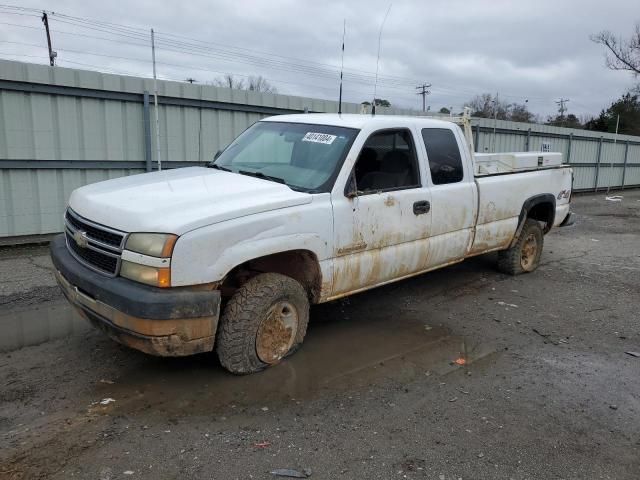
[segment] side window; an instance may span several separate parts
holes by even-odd
[[[400,130],[386,130],[375,133],[368,138],[364,145],[356,162],[355,169],[356,182],[358,190],[368,193],[406,188],[420,187],[415,148],[410,131],[402,129]]]
[[[456,139],[452,131],[448,129],[430,128],[426,128],[421,131],[426,148],[432,181],[436,185],[460,182],[463,178],[463,167],[459,149]]]

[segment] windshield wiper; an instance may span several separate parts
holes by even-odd
[[[287,185],[286,184],[285,180],[281,178],[273,176],[267,175],[261,172],[255,171],[238,170],[237,173],[254,177],[268,180]],[[223,166],[218,165],[214,163],[207,165],[209,168],[213,168],[229,172],[233,172],[233,170]]]
[[[209,168],[213,168],[218,169],[224,171],[231,172],[232,170],[226,167],[221,166],[214,163],[211,163],[206,166]]]
[[[263,173],[258,171],[254,171],[238,170],[238,173],[245,175],[251,176],[272,181],[286,185],[286,183],[284,179],[278,177],[267,175]]]

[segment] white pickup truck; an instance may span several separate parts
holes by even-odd
[[[498,269],[511,275],[535,270],[540,260],[544,236],[552,227],[569,223],[572,174],[559,155],[539,152],[474,156],[468,118],[462,118],[464,131],[454,122],[414,117],[318,114],[301,114],[266,118],[247,129],[207,166],[177,169],[119,178],[82,187],[72,193],[65,216],[65,233],[52,240],[51,252],[59,284],[69,301],[93,324],[119,342],[154,355],[179,356],[216,350],[223,367],[238,375],[259,371],[293,353],[304,341],[311,304],[322,303],[459,262],[472,256],[498,250]]]

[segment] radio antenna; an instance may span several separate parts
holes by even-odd
[[[341,65],[340,78],[339,97],[338,114],[340,115],[342,112],[342,103],[343,81],[344,55],[345,46],[346,26],[346,19],[344,19],[343,29],[342,46],[342,52]]]
[[[375,115],[376,100],[378,75],[380,54],[381,42],[381,38],[385,22],[392,6],[392,4],[390,4],[387,10],[380,27],[378,43],[378,50],[377,55],[376,68],[374,88],[374,92],[372,106],[372,115]]]

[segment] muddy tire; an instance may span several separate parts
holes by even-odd
[[[265,273],[252,278],[239,288],[226,305],[218,327],[216,348],[218,357],[223,367],[235,374],[247,374],[257,372],[280,361],[297,350],[305,337],[309,316],[309,302],[306,292],[299,282],[284,275],[272,273]]]
[[[501,272],[512,275],[516,275],[533,271],[538,267],[543,249],[544,237],[542,229],[537,221],[531,219],[527,219],[519,237],[516,243],[509,249],[498,252],[498,268]]]

